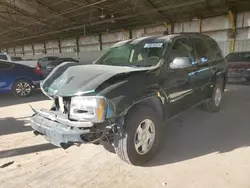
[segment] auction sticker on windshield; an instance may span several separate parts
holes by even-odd
[[[145,44],[144,47],[145,48],[161,48],[163,45],[163,43],[147,43],[149,44]]]

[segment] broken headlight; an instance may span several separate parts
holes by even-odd
[[[77,97],[72,97],[71,101],[70,110],[70,115],[69,113],[70,119],[81,121],[101,122],[104,121],[106,112],[106,108],[107,104],[106,100],[104,97],[96,96],[75,96]]]

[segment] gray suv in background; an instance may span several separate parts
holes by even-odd
[[[43,72],[43,76],[46,77],[47,77],[54,68],[61,64],[65,62],[78,63],[79,63],[79,61],[73,58],[59,58],[57,59],[52,61],[47,64],[46,68]]]
[[[58,59],[60,57],[52,56],[46,56],[48,57],[39,58],[37,64],[37,69],[39,69],[42,76],[43,75],[46,73],[46,66],[51,62],[54,60]]]

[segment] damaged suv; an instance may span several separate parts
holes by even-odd
[[[50,142],[65,149],[73,145],[79,145],[83,143],[92,143],[97,144],[103,141],[110,142],[121,159],[133,165],[142,165],[153,158],[158,150],[166,121],[189,108],[200,104],[207,110],[211,112],[217,112],[220,107],[227,79],[227,67],[217,43],[210,37],[197,33],[183,33],[156,37],[145,37],[119,42],[104,53],[100,58],[90,65],[77,65],[69,63],[62,64],[53,70],[41,84],[42,91],[55,102],[50,109],[33,109],[35,113],[31,119],[31,125],[36,135],[43,135]]]

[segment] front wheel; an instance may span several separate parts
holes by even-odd
[[[32,89],[32,85],[29,81],[25,80],[19,80],[15,82],[12,87],[12,93],[17,97],[26,97],[31,95]]]
[[[118,130],[117,134],[115,136],[115,150],[119,157],[124,161],[130,164],[134,165],[139,166],[144,164],[153,158],[156,154],[157,150],[159,146],[161,135],[163,127],[162,119],[155,110],[147,106],[142,106],[142,105],[134,108],[125,118],[124,128]]]

